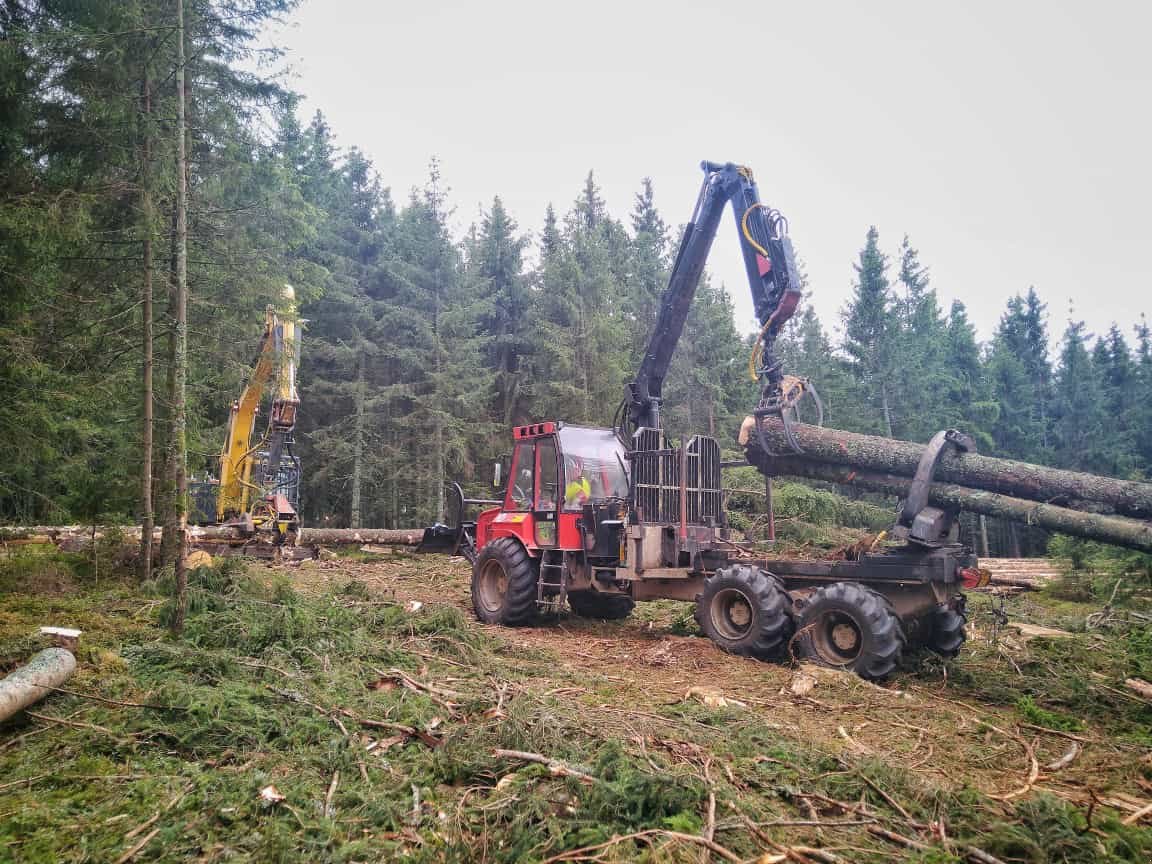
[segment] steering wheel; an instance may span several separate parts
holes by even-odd
[[[514,484],[513,489],[513,500],[519,502],[530,503],[530,495],[524,491],[519,484]]]

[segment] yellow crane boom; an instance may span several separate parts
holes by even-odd
[[[267,306],[264,332],[251,375],[238,399],[231,406],[228,430],[220,457],[220,476],[216,511],[217,521],[250,520],[253,528],[271,523],[282,534],[294,534],[299,524],[293,504],[275,488],[286,446],[290,448],[299,400],[296,384],[296,355],[298,339],[294,292],[291,286],[285,286],[283,308],[281,314],[271,305]],[[260,403],[269,384],[274,378],[275,384],[271,414],[265,435],[253,445],[252,436]]]

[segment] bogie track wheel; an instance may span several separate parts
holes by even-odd
[[[478,619],[486,623],[519,626],[534,623],[538,616],[537,599],[538,562],[530,556],[522,545],[515,539],[506,537],[495,539],[486,544],[477,556],[473,568],[471,591],[473,606]]]
[[[966,616],[961,612],[945,606],[939,606],[932,617],[932,631],[928,646],[931,650],[944,657],[951,658],[957,656],[966,639],[965,629],[967,621]]]
[[[874,680],[884,678],[898,666],[907,639],[900,621],[890,602],[881,594],[858,583],[840,582],[820,588],[811,595],[801,609],[797,626],[800,652],[804,657],[824,666],[849,669],[866,679]]]
[[[635,601],[628,595],[604,593],[590,590],[584,591],[569,592],[567,598],[570,608],[575,615],[584,618],[611,620],[619,620],[627,618],[634,609]]]
[[[777,579],[760,568],[743,565],[733,565],[718,570],[705,581],[704,588],[697,602],[696,617],[703,632],[722,649],[730,653],[769,660],[782,654],[794,630],[791,599]]]

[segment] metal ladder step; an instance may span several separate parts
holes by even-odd
[[[549,552],[545,552],[540,562],[538,583],[537,604],[544,606],[550,606],[554,604],[563,602],[566,593],[563,575],[564,567],[561,556],[560,562],[548,560]],[[556,589],[549,596],[545,596],[546,589]]]

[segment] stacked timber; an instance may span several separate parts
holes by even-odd
[[[0,544],[52,543],[68,550],[84,548],[94,540],[102,540],[114,532],[126,541],[140,542],[141,526],[98,527],[71,525],[56,526],[0,527]],[[419,545],[423,529],[346,529],[306,528],[301,530],[297,546],[359,545],[366,544],[412,546]],[[213,526],[190,526],[188,530],[190,543],[201,545],[219,544],[223,545],[242,544],[251,538],[239,526],[217,525]],[[154,542],[159,542],[161,534],[160,528],[153,531]]]
[[[1040,588],[1052,581],[1061,578],[1071,565],[1068,561],[1056,561],[1046,558],[983,558],[979,558],[979,566],[988,571],[992,583],[1027,588]]]
[[[1152,483],[1127,481],[1035,465],[1029,463],[949,450],[942,455],[929,490],[929,503],[942,508],[968,511],[1029,524],[1053,531],[1152,553]],[[824,481],[899,496],[906,494],[924,451],[925,445],[792,423],[792,431],[803,452],[793,453],[781,422],[772,418],[761,421],[766,453],[751,417],[741,428],[740,441],[749,462],[767,476],[787,476]]]

